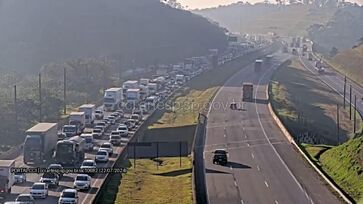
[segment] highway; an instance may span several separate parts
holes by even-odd
[[[304,67],[308,70],[316,75],[326,84],[336,92],[343,97],[344,95],[344,76],[332,68],[326,67],[325,68],[325,72],[320,74],[315,66],[315,61],[309,61],[306,56],[300,56],[300,60]],[[354,95],[356,95],[357,99],[357,110],[363,117],[363,87],[352,81],[347,78],[346,93],[346,104],[348,107],[350,102],[349,93],[349,86],[352,85],[352,104],[354,104]]]
[[[273,67],[265,67],[259,73],[255,73],[252,64],[242,69],[228,80],[216,95],[208,114],[208,122],[204,150],[207,197],[210,204],[229,203],[249,204],[280,203],[293,204],[314,203],[328,204],[342,203],[329,190],[318,175],[299,154],[288,141],[275,123],[269,112],[267,90],[269,80],[274,69],[282,62],[291,57],[286,54],[275,53]],[[223,148],[228,151],[228,162],[226,166],[212,164],[213,149]],[[242,82],[250,82],[254,84],[254,102],[242,102]],[[241,110],[232,110],[228,107],[234,101],[240,106]]]

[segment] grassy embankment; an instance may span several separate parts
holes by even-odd
[[[275,73],[271,84],[272,104],[280,118],[295,138],[302,131],[308,131],[316,135],[316,137],[321,137],[328,138],[324,141],[336,142],[336,108],[336,104],[343,102],[339,96],[328,88],[313,75],[307,71],[295,60],[287,63],[283,66]],[[325,143],[313,145],[314,144],[301,144],[315,162],[346,192],[353,198],[358,201],[363,195],[363,150],[363,137],[358,137],[354,139],[348,139],[355,137],[352,133],[352,121],[349,120],[349,109],[344,110],[342,107],[340,112],[341,130],[341,138],[343,139],[345,134],[347,140],[344,144],[334,147]],[[298,111],[304,113],[304,122],[298,121]],[[362,124],[359,117],[358,128]]]
[[[176,94],[170,100],[170,102],[177,103],[179,108],[165,110],[154,122],[145,133],[144,141],[150,141],[154,140],[161,141],[175,141],[186,140],[191,144],[193,140],[195,126],[197,122],[198,112],[204,108],[204,105],[210,101],[218,89],[231,75],[237,71],[244,65],[250,63],[249,56],[228,63],[217,69],[211,70],[189,81],[185,90]],[[192,167],[190,157],[184,157],[182,168],[179,167],[179,158],[162,158],[163,165],[156,171],[156,163],[150,159],[137,160],[136,170],[131,167],[122,180],[122,185],[118,186],[118,191],[116,197],[116,203],[192,203],[191,172]]]

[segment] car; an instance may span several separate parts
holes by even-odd
[[[93,129],[92,134],[92,136],[95,138],[101,138],[103,134],[103,128],[102,130],[101,126],[97,126]]]
[[[86,159],[88,160],[84,160],[82,163],[82,164],[80,168],[83,169],[90,169],[91,171],[96,169],[97,167],[97,165],[95,161],[94,160]],[[94,173],[95,172],[90,172],[87,174],[93,175]]]
[[[78,193],[76,189],[65,189],[61,192],[58,202],[58,204],[77,204],[78,202]]]
[[[85,133],[80,135],[82,136],[80,137],[84,138],[85,142],[85,148],[90,151],[91,150],[93,150],[94,144],[94,136],[93,134]]]
[[[45,172],[42,176],[41,175],[40,182],[48,184],[50,186],[58,186],[59,184],[59,175],[55,173],[50,172]]]
[[[128,128],[126,124],[120,124],[117,129],[117,130],[120,134],[120,136],[128,136],[128,131],[129,133]]]
[[[141,120],[141,116],[138,114],[132,114],[130,117],[130,119],[133,119],[136,123],[137,125]]]
[[[96,110],[95,113],[95,118],[99,120],[102,119],[103,119],[104,115],[104,112],[101,110]]]
[[[213,152],[213,164],[215,164],[226,165],[228,161],[228,158],[227,154],[228,152],[224,149],[215,149]]]
[[[113,126],[116,122],[116,117],[111,115],[112,116],[110,116],[107,118]]]
[[[89,175],[85,174],[78,174],[75,179],[74,183],[73,184],[75,189],[80,190],[89,190],[91,187],[91,177]]]
[[[17,202],[23,204],[34,204],[35,202],[35,200],[31,194],[21,194],[17,196],[15,200]]]
[[[106,129],[108,129],[110,127],[111,123],[110,119],[106,118],[101,121],[104,122],[106,125]]]
[[[26,174],[21,172],[16,172],[15,171],[14,176],[15,183],[23,183],[27,181]]]
[[[111,143],[107,142],[103,143],[100,147],[99,150],[104,150],[108,152],[110,156],[111,155],[113,154],[113,147]]]
[[[128,119],[127,120],[125,123],[127,126],[129,130],[131,130],[135,128],[136,127],[136,123],[138,123],[133,119],[130,118]]]
[[[94,125],[96,126],[100,126],[104,127],[104,131],[105,130],[108,128],[108,124],[106,122],[100,121],[102,122],[98,122]]]
[[[113,131],[113,133],[112,131],[109,139],[109,143],[111,143],[113,145],[120,145],[121,143],[121,137],[120,132],[116,131]]]
[[[116,118],[116,121],[119,121],[117,120],[121,119],[122,115],[121,114],[117,112],[114,112],[110,115]]]
[[[109,158],[109,153],[105,150],[98,150],[98,151],[95,156],[95,161],[98,162],[108,162]]]
[[[62,165],[60,164],[53,163],[55,164],[50,164],[48,167],[48,169],[53,169],[58,171],[57,173],[59,177],[60,180],[63,176],[63,173],[59,171],[62,171],[64,169]]]
[[[33,198],[41,198],[45,199],[48,195],[48,185],[44,183],[36,182],[38,183],[34,183],[30,189],[30,193]]]

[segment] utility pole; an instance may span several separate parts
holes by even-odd
[[[344,78],[344,91],[343,104],[345,110],[346,104],[346,75]]]
[[[64,67],[64,72],[63,87],[63,99],[64,97],[63,101],[64,99],[63,104],[63,110],[65,116],[67,111],[66,108],[66,103],[67,105],[66,100],[66,96],[67,84],[66,71],[66,67]]]
[[[340,145],[340,137],[339,139],[340,135],[339,137],[340,131],[340,127],[339,112],[339,104],[337,104],[337,135],[338,145]]]
[[[352,86],[350,83],[350,96],[349,103],[350,107],[349,114],[350,112],[349,116],[351,121],[352,119]]]
[[[17,132],[18,128],[18,116],[17,101],[17,87],[18,86],[14,85],[14,105],[15,121],[15,129]]]
[[[354,130],[353,133],[356,133],[356,114],[357,110],[356,105],[356,94],[354,97],[354,117],[353,130]]]
[[[39,91],[39,122],[42,122],[42,95],[41,88],[42,90],[41,83],[41,73],[39,73],[39,87],[38,85]]]

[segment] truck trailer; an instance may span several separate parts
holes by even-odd
[[[61,164],[65,166],[75,166],[83,161],[84,159],[86,149],[86,144],[85,139],[79,136],[75,136],[68,139],[59,141],[56,143],[55,158],[56,162]]]
[[[110,88],[105,91],[104,98],[104,110],[107,111],[114,111],[118,109],[121,105],[123,98],[123,89],[121,88]]]
[[[140,100],[140,89],[128,89],[126,92],[126,94],[127,104],[131,104],[136,105]]]
[[[95,115],[96,105],[94,104],[83,104],[83,105],[79,107],[79,111],[85,113],[85,121],[86,125],[91,125],[93,124],[95,119]]]
[[[50,159],[57,142],[58,138],[57,134],[57,130],[58,126],[57,123],[39,123],[26,131],[26,135],[24,143],[23,154],[23,160],[25,164],[31,162],[35,164],[43,163],[46,159]]]
[[[254,70],[255,72],[259,72],[262,68],[263,60],[259,59],[257,60],[255,60]]]
[[[14,174],[11,169],[15,167],[15,160],[0,160],[0,197],[4,197],[8,194],[11,193],[11,188],[14,184],[15,183]]]
[[[243,93],[242,97],[243,96],[242,100],[245,101],[251,101],[253,98],[253,84],[251,83],[243,83],[243,88],[242,88]]]
[[[77,133],[75,134],[81,134],[85,128],[86,124],[86,119],[85,112],[71,112],[69,116],[69,125],[73,125],[77,126]]]

